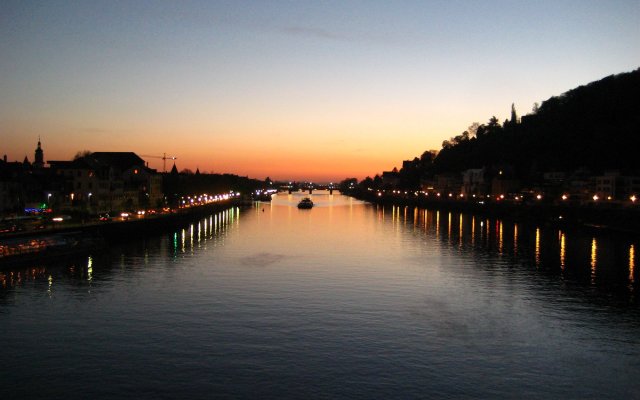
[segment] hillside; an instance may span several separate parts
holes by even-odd
[[[571,172],[585,168],[592,173],[601,173],[607,170],[620,170],[628,173],[640,171],[638,156],[640,145],[640,68],[631,72],[609,76],[603,79],[574,89],[544,101],[535,112],[518,119],[513,117],[501,124],[493,117],[488,123],[477,127],[477,132],[466,132],[444,143],[442,149],[430,167],[423,174],[450,172],[459,172],[465,169],[507,165],[513,167],[516,176],[525,180],[532,180],[544,171],[562,171]]]

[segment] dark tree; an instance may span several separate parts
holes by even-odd
[[[74,161],[88,156],[92,154],[93,153],[89,150],[81,150],[83,151],[79,151],[74,155],[73,159]]]

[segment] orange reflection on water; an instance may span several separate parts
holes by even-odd
[[[536,266],[539,266],[540,262],[540,228],[536,228],[535,247],[535,260]]]
[[[629,279],[630,283],[634,283],[635,262],[635,249],[633,244],[631,244],[629,250]]]
[[[565,266],[566,249],[565,234],[562,232],[560,232],[560,265],[562,270],[564,270],[566,265]]]
[[[513,243],[514,255],[517,255],[518,249],[518,228],[517,224],[514,224],[514,232]]]
[[[498,233],[498,250],[500,255],[502,255],[503,251],[503,225],[502,221],[499,222]]]
[[[591,250],[591,279],[592,283],[595,283],[596,272],[597,260],[597,242],[595,238],[592,239]]]
[[[20,270],[4,271],[0,271],[0,282],[3,288],[18,286],[28,281],[34,281],[48,275],[45,267],[33,267]]]
[[[473,246],[475,243],[475,216],[472,217],[471,230],[471,245]]]
[[[491,224],[489,219],[486,219],[485,223],[484,224],[486,228],[485,243],[485,245],[488,245],[490,241],[491,237]]]
[[[392,225],[395,229],[396,223],[396,218],[399,218],[399,214],[398,212],[398,217],[396,217],[396,212],[398,209],[398,207],[394,206],[392,206]]]
[[[425,231],[428,231],[429,229],[429,211],[425,209],[424,212],[424,227]]]

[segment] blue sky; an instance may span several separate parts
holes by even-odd
[[[180,166],[260,177],[334,180],[343,177],[372,175],[431,149],[439,149],[442,141],[465,130],[472,122],[485,122],[493,115],[504,121],[513,102],[521,115],[530,112],[533,103],[611,74],[632,71],[640,66],[640,1],[561,1],[255,1],[202,2],[124,1],[2,1],[0,7],[0,131],[3,138],[0,151],[15,159],[31,156],[38,135],[42,136],[46,159],[66,159],[84,148],[96,151],[135,151],[141,154],[176,153]]]

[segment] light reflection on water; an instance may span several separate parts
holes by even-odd
[[[535,248],[535,260],[536,266],[539,266],[540,262],[540,250],[541,252],[540,243],[540,228],[536,228]]]
[[[114,247],[111,252],[71,261],[4,271],[0,277],[0,339],[5,345],[5,367],[0,379],[0,398],[40,397],[110,398],[142,393],[142,397],[191,398],[229,397],[412,398],[437,397],[630,398],[639,392],[640,318],[636,296],[635,239],[592,235],[440,210],[365,205],[340,195],[312,194],[316,208],[299,211],[295,206],[304,193],[280,194],[270,203],[255,203],[253,207],[229,209],[167,233]],[[28,375],[39,377],[19,391],[13,383]]]
[[[564,232],[560,231],[559,233],[560,237],[560,266],[562,270],[563,271],[564,271],[566,266],[565,262],[566,252],[566,237]]]
[[[454,235],[459,249],[466,244],[468,249],[483,250],[495,250],[496,255],[508,255],[521,262],[531,260],[534,265],[548,273],[556,273],[564,279],[572,280],[577,278],[582,283],[586,283],[584,268],[588,267],[588,283],[597,287],[599,282],[608,287],[612,285],[618,287],[628,283],[632,292],[635,279],[635,242],[637,238],[619,235],[612,238],[605,232],[601,237],[588,236],[584,233],[576,230],[570,231],[539,226],[531,226],[528,231],[521,231],[521,224],[509,221],[487,219],[482,217],[447,211],[447,223],[444,243],[453,244]],[[419,226],[428,234],[432,232],[434,240],[442,240],[440,217],[441,211],[417,210],[418,216],[413,225]],[[533,233],[533,239],[528,248],[520,241],[527,241]],[[607,258],[602,258],[605,252],[609,254]],[[620,258],[626,258],[627,262],[621,262]],[[620,271],[625,271],[626,276],[621,275]],[[602,266],[605,271],[598,271]],[[600,247],[607,245],[606,249]]]
[[[591,263],[590,261],[591,269],[591,284],[595,283],[596,276],[597,256],[597,243],[596,238],[592,238],[591,249]]]
[[[635,248],[633,244],[629,245],[629,282],[631,286],[635,281]]]

